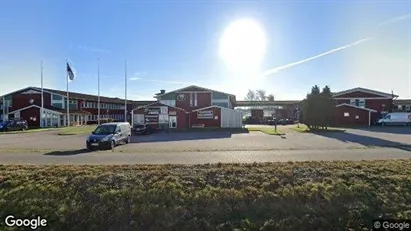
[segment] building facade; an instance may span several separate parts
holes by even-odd
[[[54,127],[65,126],[67,122],[67,92],[53,89],[43,89],[43,111],[41,114],[41,89],[37,87],[28,87],[23,89],[10,93],[0,97],[2,100],[0,105],[2,114],[5,118],[3,119],[21,118],[25,119],[30,127]],[[78,93],[74,92],[69,92],[69,101],[68,105],[69,109],[70,122],[72,125],[81,124],[85,124],[89,121],[97,121],[98,113],[98,96]],[[111,119],[121,121],[125,121],[125,103],[124,99],[106,97],[100,96],[100,119]],[[128,101],[127,105],[128,115],[127,121],[131,120],[130,110],[140,104],[145,104],[150,102]]]
[[[335,93],[333,93],[333,97],[335,102],[335,110],[334,114],[335,118],[335,122],[337,126],[342,126],[371,125],[379,118],[382,114],[387,113],[392,111],[394,107],[393,104],[394,99],[399,96],[393,94],[381,92],[363,88],[355,88]]]
[[[192,85],[187,87],[169,92],[162,90],[154,96],[158,101],[155,103],[138,107],[133,110],[133,124],[148,124],[158,129],[182,129],[196,127],[242,127],[242,113],[233,109],[236,103],[234,95],[196,86]]]

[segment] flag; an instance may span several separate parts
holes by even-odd
[[[72,69],[69,64],[68,62],[67,65],[67,73],[70,81],[71,79],[71,81],[74,80],[74,73]]]

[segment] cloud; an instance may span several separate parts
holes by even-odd
[[[89,46],[83,45],[77,45],[76,48],[77,49],[89,52],[98,53],[107,54],[111,53],[111,51],[106,49]]]
[[[330,54],[349,48],[360,44],[368,41],[373,38],[369,37],[368,38],[364,38],[349,44],[327,51],[321,54],[317,55],[298,61],[281,66],[271,69],[268,70],[264,72],[264,75],[267,76],[274,74],[280,71],[311,61]],[[408,15],[404,15],[390,19],[379,24],[378,25],[377,27],[381,27],[390,24],[404,20],[411,17],[411,14],[406,14]]]

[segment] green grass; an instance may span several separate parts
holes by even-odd
[[[4,132],[0,132],[0,136],[2,134],[11,134],[28,133],[33,133],[46,131],[50,131],[60,129],[58,128],[32,128],[34,129],[30,129],[23,131],[14,131]]]
[[[253,127],[245,128],[250,132],[260,132],[264,133],[268,135],[285,135],[285,133],[279,129],[278,128],[276,132],[274,125],[273,127],[268,127],[268,126],[266,127]]]
[[[291,129],[297,132],[309,132],[313,133],[320,132],[345,132],[345,130],[340,128],[330,127],[329,126],[326,130],[324,129],[312,130],[307,126],[304,124],[300,124],[298,125],[294,125],[294,126],[289,129]]]
[[[96,129],[97,126],[95,125],[89,125],[87,126],[76,126],[70,127],[60,128],[58,133],[56,134],[61,135],[74,135],[85,134],[89,134]]]
[[[113,166],[32,166],[0,165],[0,218],[11,214],[17,217],[30,218],[39,215],[47,220],[47,230],[303,230],[370,230],[371,220],[376,218],[411,219],[411,160],[345,162],[315,162],[256,164],[225,164],[185,166],[181,165]],[[4,219],[1,219],[0,226],[4,227]]]

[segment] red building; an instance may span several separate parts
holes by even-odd
[[[5,119],[18,118],[26,119],[30,127],[40,127],[41,117],[43,117],[43,127],[53,127],[64,126],[67,121],[67,92],[53,89],[43,89],[43,113],[41,114],[41,89],[37,87],[29,87],[1,96],[2,101],[1,105],[1,114],[6,114]],[[69,108],[70,122],[73,124],[85,124],[89,121],[97,121],[98,113],[98,96],[73,92],[69,92]],[[114,120],[124,121],[124,114],[125,102],[123,99],[100,96],[100,118],[110,118]],[[148,103],[152,101],[141,102],[137,101],[128,101],[127,108],[128,112],[131,112],[131,109],[139,105]],[[131,120],[130,114],[128,119]]]
[[[372,125],[378,118],[382,113],[391,112],[393,109],[393,99],[399,96],[393,94],[381,92],[363,88],[355,88],[339,92],[332,94],[336,104],[335,109],[335,121],[338,126],[367,125]]]
[[[168,92],[162,90],[154,96],[158,102],[151,104],[138,107],[133,110],[133,124],[149,124],[157,128],[177,128],[182,129],[192,127],[242,127],[242,114],[238,111],[234,110],[234,106],[236,102],[235,96],[230,94],[196,86],[191,86],[184,88]]]

